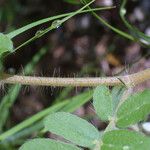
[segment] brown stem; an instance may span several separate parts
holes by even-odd
[[[100,85],[106,85],[111,86],[116,85],[120,85],[124,83],[126,86],[131,87],[141,83],[145,81],[150,79],[150,69],[146,69],[146,70],[136,73],[129,75],[122,76],[106,77],[99,77],[73,78],[66,78],[48,77],[41,77],[23,76],[16,75],[12,76],[8,76],[8,75],[1,78],[0,82],[3,84],[20,84],[24,85],[43,86],[71,86],[88,87],[92,87]]]

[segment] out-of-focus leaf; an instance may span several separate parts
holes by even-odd
[[[5,35],[2,33],[0,33],[0,57],[4,54],[2,53],[9,52],[13,52],[13,43],[10,38],[6,35]]]
[[[48,139],[44,139],[40,138],[38,139],[34,139],[27,142],[20,147],[19,150],[82,150],[77,147],[73,145],[65,143],[58,141]]]
[[[100,135],[97,129],[92,125],[85,120],[78,117],[69,113],[61,112],[57,112],[59,113],[52,114],[47,117],[44,122],[45,128],[47,130],[53,133],[63,137],[68,140],[75,144],[80,145],[78,146],[89,147],[93,147],[96,140],[97,141],[98,141],[100,137]]]
[[[128,126],[136,123],[140,121],[145,119],[145,118],[150,112],[150,90],[145,90],[145,91],[137,93],[129,97],[119,108],[117,112],[117,126],[120,127],[128,127]]]

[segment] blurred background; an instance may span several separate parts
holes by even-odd
[[[112,76],[118,74],[123,70],[122,75],[130,74],[150,67],[150,61],[148,53],[149,53],[150,49],[142,46],[138,43],[130,41],[118,35],[103,25],[89,13],[78,15],[72,18],[56,30],[50,32],[41,38],[22,48],[13,54],[6,57],[4,61],[4,68],[6,72],[13,74],[23,74],[26,64],[31,61],[34,55],[42,49],[46,49],[46,54],[43,56],[35,67],[32,75],[38,76],[71,77],[87,77]],[[40,19],[56,15],[73,11],[81,8],[81,5],[73,5],[61,0],[0,0],[0,32],[7,33],[28,24]],[[7,128],[16,124],[28,117],[51,105],[63,88],[49,87],[41,87],[23,86],[14,105],[10,108],[11,116],[7,124]],[[127,4],[127,13],[126,17],[129,22],[134,25],[145,34],[150,35],[150,0],[130,0]],[[123,23],[119,15],[120,0],[96,0],[94,7],[109,6],[116,5],[116,8],[111,10],[100,11],[97,13],[111,24],[119,29],[129,33],[129,31]],[[41,30],[50,25],[50,23],[46,23],[46,24],[36,27],[24,33],[13,39],[14,45],[16,47],[30,38],[35,34],[37,30]],[[90,103],[76,111],[77,115],[84,116],[91,113],[91,103]],[[84,88],[76,87],[71,90],[66,97],[79,94],[86,89]],[[149,81],[136,87],[134,91],[150,88],[150,81]],[[1,97],[6,95],[8,91],[8,86],[2,87],[0,93]],[[98,126],[106,126],[95,119],[91,121]]]

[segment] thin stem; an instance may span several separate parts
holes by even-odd
[[[110,121],[103,134],[105,134],[105,133],[110,131],[114,129],[115,129],[115,121],[112,117],[112,120]]]
[[[71,18],[80,13],[87,7],[95,1],[96,0],[93,0],[87,4],[80,9],[74,12],[60,20],[56,20],[52,22],[51,26],[45,29],[40,31],[40,33],[39,31],[37,35],[37,33],[31,38],[19,46],[14,50],[14,52],[26,45],[35,40],[41,37],[50,31],[55,29],[57,28]],[[30,24],[28,27],[23,27],[24,28],[19,29],[7,35],[8,37],[13,38],[13,37],[18,35],[19,33],[20,35],[20,30],[22,29],[22,32],[26,31],[26,30],[30,28],[28,28],[29,26],[31,28],[34,27],[33,24]],[[35,26],[40,24],[39,23],[38,21],[36,24],[34,23]]]
[[[122,31],[111,25],[96,13],[93,11],[91,11],[91,12],[95,18],[96,18],[104,25],[113,31],[125,38],[132,41],[135,41],[134,37],[130,35],[129,34]],[[87,1],[83,0],[83,4],[86,4],[86,2]],[[92,9],[89,5],[88,7],[90,11]]]
[[[102,23],[113,31],[125,38],[130,39],[128,40],[134,41],[134,38],[130,35],[114,27],[107,22],[101,17],[99,16],[94,12],[91,13]]]
[[[71,86],[76,87],[74,86],[87,87],[92,87],[100,85],[109,85],[107,86],[119,85],[126,84],[127,87],[132,87],[145,81],[149,79],[150,79],[150,69],[146,69],[146,70],[136,73],[129,75],[122,76],[106,77],[95,77],[77,78],[67,78],[49,77],[38,77],[15,75],[14,76],[3,74],[0,81],[3,84],[20,84],[24,85],[43,86],[64,86],[62,87],[68,86],[66,87]]]
[[[71,13],[67,13],[55,16],[42,19],[38,21],[36,21],[32,23],[18,29],[7,34],[8,37],[12,39],[13,38],[30,29],[32,29],[32,28],[45,23],[48,22],[58,19],[62,19],[61,18],[69,16],[73,14],[75,12],[69,12]],[[86,9],[88,10],[84,10],[80,12],[78,13],[80,14],[87,13],[93,11],[107,10],[115,8],[114,6],[107,6],[109,7],[94,8],[92,10]]]

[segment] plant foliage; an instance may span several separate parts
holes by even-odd
[[[105,150],[142,150],[140,149],[148,150],[150,146],[150,138],[146,136],[141,133],[136,132],[125,129],[125,128],[134,123],[137,123],[145,118],[150,111],[149,104],[150,91],[146,90],[142,92],[137,93],[128,98],[125,102],[116,104],[116,101],[115,104],[119,107],[114,107],[117,113],[113,113],[113,102],[112,102],[115,98],[112,99],[116,92],[121,91],[117,94],[120,99],[123,94],[122,90],[114,89],[113,89],[111,93],[107,86],[100,86],[95,89],[93,96],[93,103],[96,110],[97,115],[103,120],[108,121],[109,119],[110,123],[104,133],[100,133],[95,127],[88,122],[76,116],[69,113],[64,112],[60,112],[49,115],[44,121],[45,131],[49,131],[64,138],[72,143],[72,146],[80,146],[89,148],[92,150],[100,150],[98,149]],[[29,149],[26,145],[32,146],[32,142],[30,141],[23,145],[24,149],[25,150]],[[34,146],[36,142],[38,146],[40,144],[36,140],[33,146]]]

